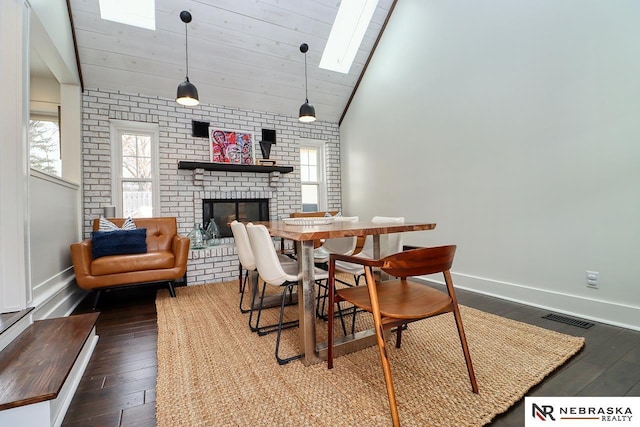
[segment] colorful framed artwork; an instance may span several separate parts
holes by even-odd
[[[212,127],[209,128],[210,148],[210,161],[214,163],[222,163],[244,165],[254,165],[254,138],[252,132],[233,130],[228,130]]]

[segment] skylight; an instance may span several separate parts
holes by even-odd
[[[107,20],[152,30],[155,30],[155,0],[99,0],[101,18]]]
[[[320,68],[343,73],[348,73],[376,8],[379,0],[343,0],[341,3],[322,57],[319,66]]]

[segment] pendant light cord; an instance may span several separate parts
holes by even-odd
[[[306,103],[308,103],[308,90],[307,71],[307,54],[305,51],[304,55],[305,63],[305,95]]]
[[[189,23],[185,22],[185,46],[186,66],[186,81],[188,81],[189,68],[188,67],[189,62],[188,59],[188,24]]]

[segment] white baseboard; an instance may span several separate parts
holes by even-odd
[[[634,330],[640,331],[640,307],[636,307],[612,302],[593,299],[575,295],[511,283],[503,282],[470,275],[451,272],[456,288],[548,310],[579,318],[612,325]],[[429,276],[424,276],[422,280],[443,285],[443,281],[435,280]]]
[[[32,303],[35,308],[33,316],[34,320],[68,316],[82,300],[88,292],[76,286],[75,279],[72,268],[50,279],[37,287],[38,292]]]

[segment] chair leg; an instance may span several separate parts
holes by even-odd
[[[408,328],[408,324],[405,324],[407,323],[399,325],[396,329],[396,348],[400,348],[401,347],[402,337],[402,331]]]
[[[101,295],[102,291],[100,290],[96,290],[95,292],[94,299],[93,307],[92,308],[94,312],[97,308],[99,299]]]
[[[174,287],[174,283],[173,281],[169,281],[168,284],[169,292],[171,297],[174,298],[176,297],[175,289]]]
[[[473,392],[479,394],[477,382],[472,364],[471,357],[463,326],[461,316],[457,304],[455,304],[453,309],[461,344],[465,359],[468,372]]]
[[[374,327],[376,334],[376,338],[379,350],[386,386],[391,414],[394,427],[400,426],[399,417],[393,382],[387,349],[385,341],[384,330],[380,313],[380,309],[377,294],[375,290],[375,282],[370,268],[365,268],[366,283],[368,287],[374,321]]]
[[[321,304],[320,299],[321,301],[321,290],[322,286],[317,286],[316,305],[316,317],[319,318],[323,318],[324,306],[323,306],[321,311],[321,307],[320,309]],[[316,284],[320,285],[319,283]]]
[[[278,331],[278,329],[286,329],[297,326],[299,324],[298,320],[291,321],[283,323],[280,326],[278,323],[270,325],[264,326],[259,325],[261,315],[264,304],[264,298],[267,284],[264,281],[258,307],[255,309],[255,295],[253,296],[249,319],[249,327],[252,332],[257,332],[260,337]],[[285,302],[288,285],[283,290],[282,299],[284,305]],[[254,311],[257,311],[256,322],[254,326],[252,323]]]
[[[286,294],[288,289],[291,294],[293,286],[297,284],[295,283],[288,284],[283,291],[282,297],[281,308],[277,332],[276,344],[275,351],[275,356],[277,361],[281,366],[297,359],[299,359],[305,354],[300,354],[286,358],[281,358],[279,355],[279,350],[281,335],[283,328],[284,323],[283,322],[285,304]]]
[[[246,313],[252,310],[250,308],[247,309],[243,308],[243,300],[245,295],[246,287],[248,281],[249,275],[249,271],[247,270],[243,281],[242,281],[240,293],[241,293],[241,296],[239,304],[239,308],[241,313]]]
[[[239,271],[238,282],[239,289],[239,293],[242,293],[244,288],[243,285],[243,276],[242,271],[243,269],[242,264],[239,263],[238,267]]]
[[[260,299],[260,305],[256,308],[255,303],[256,295],[254,294],[252,298],[251,305],[249,320],[249,327],[252,332],[257,332],[262,308],[262,302],[264,298],[264,294],[266,289],[266,281],[263,285],[261,294]],[[252,323],[253,315],[255,310],[257,310],[256,326],[254,327]]]
[[[322,283],[322,279],[315,282],[318,286],[318,291],[316,301],[316,317],[325,320],[327,319],[327,315],[324,314],[326,309],[326,305],[328,293],[328,287],[326,283]],[[324,289],[324,293],[325,294],[321,295],[321,289]]]
[[[353,314],[351,328],[351,334],[354,334],[355,332],[356,315],[358,311],[356,307],[354,305],[353,310]],[[359,286],[359,282],[361,275],[354,275],[355,285],[356,286]],[[354,286],[354,285],[336,278],[335,280],[347,286],[352,287]],[[340,309],[340,316],[342,321],[342,312]],[[344,320],[343,322],[343,329],[344,327]],[[346,336],[346,331],[345,334]]]
[[[333,344],[334,342],[333,333],[335,317],[334,316],[335,294],[335,262],[331,261],[329,264],[329,279],[327,284],[328,300],[328,307],[327,344],[327,363],[328,369],[333,369],[333,359],[334,353]]]
[[[447,286],[449,295],[452,300],[452,306],[461,344],[465,359],[470,380],[473,392],[478,394],[478,387],[471,359],[471,357],[467,341],[457,300],[453,286],[453,282],[449,271],[447,269],[444,273],[445,282]]]
[[[347,335],[346,326],[344,319],[344,317],[342,311],[343,311],[341,306],[340,304],[341,300],[336,303],[338,307],[338,313],[340,318],[344,336],[346,336]]]

